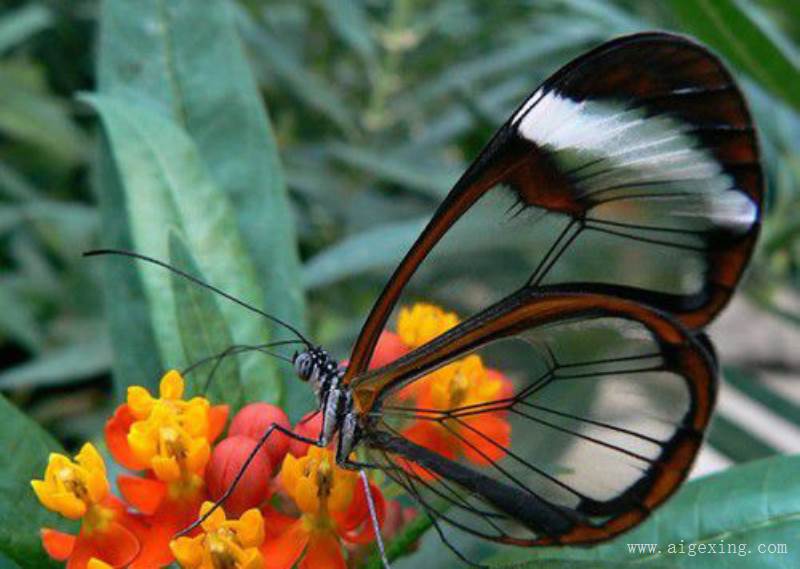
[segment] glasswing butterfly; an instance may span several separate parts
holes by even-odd
[[[451,190],[385,286],[361,330],[346,369],[290,326],[307,348],[291,360],[300,378],[309,382],[317,394],[324,424],[317,445],[335,441],[339,465],[355,468],[378,468],[409,493],[439,528],[440,521],[493,542],[523,546],[596,543],[613,537],[639,524],[686,479],[714,407],[718,370],[712,345],[701,330],[725,307],[747,264],[759,230],[764,181],[754,127],[741,92],[720,60],[697,42],[672,34],[652,31],[612,40],[573,60],[550,77],[514,111]],[[382,368],[368,369],[378,338],[409,282],[452,245],[466,240],[498,242],[508,268],[496,281],[481,266],[480,254],[461,261],[463,273],[476,272],[490,284],[470,293],[473,315],[447,332]],[[420,408],[401,397],[404,389],[447,363],[477,351],[511,346],[516,367],[513,392],[479,404]],[[457,459],[404,437],[400,425],[409,420],[435,422],[473,451],[473,460]],[[475,427],[471,417],[500,414],[511,421],[511,436],[505,442]],[[276,424],[264,434],[263,443],[275,429],[294,436]]]

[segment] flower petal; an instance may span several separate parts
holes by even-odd
[[[236,525],[237,534],[239,541],[244,548],[259,547],[263,542],[265,537],[263,516],[258,509],[253,508],[243,513]]]
[[[193,568],[198,567],[202,564],[203,551],[202,536],[192,538],[188,537],[180,537],[170,542],[170,548],[176,559],[181,566],[185,568]]]
[[[511,425],[499,412],[476,415],[466,419],[466,426],[460,429],[460,434],[463,438],[461,450],[466,458],[476,464],[483,466],[490,465],[492,461],[496,461],[504,457],[506,453],[505,449],[510,446],[511,430]]]
[[[160,382],[159,389],[159,395],[161,399],[171,399],[176,400],[182,398],[184,390],[184,380],[180,373],[176,370],[170,370],[165,373]]]
[[[105,437],[108,448],[113,457],[117,463],[130,470],[141,470],[147,467],[147,464],[136,458],[128,443],[127,436],[131,426],[136,420],[130,408],[126,403],[118,407],[112,417],[106,422],[105,429]]]
[[[309,543],[308,549],[299,566],[299,569],[317,569],[323,567],[327,569],[347,569],[339,541],[329,533],[320,532],[313,535]]]
[[[160,456],[155,456],[151,461],[151,468],[158,479],[167,482],[173,482],[178,481],[181,477],[181,469],[179,464],[175,458]]]
[[[226,515],[223,507],[214,507],[217,505],[213,502],[205,501],[200,508],[199,517],[207,516],[202,524],[202,528],[207,532],[214,531],[222,527],[222,526],[226,521]]]
[[[106,562],[115,567],[122,567],[126,566],[136,557],[140,550],[140,542],[132,532],[117,522],[111,522],[108,526],[101,531],[97,531],[93,533],[91,539],[94,543],[95,551],[94,557]]]
[[[174,558],[169,546],[170,542],[178,532],[182,530],[190,523],[195,520],[199,507],[190,513],[179,507],[177,509],[170,501],[165,501],[160,509],[153,516],[148,518],[149,525],[142,540],[142,549],[138,556],[131,564],[129,569],[151,569],[168,565],[172,562]]]
[[[154,407],[156,401],[144,387],[134,385],[127,388],[126,402],[135,420],[145,419]]]
[[[375,369],[387,365],[410,351],[408,346],[402,340],[399,335],[392,332],[384,330],[380,335],[375,348],[369,365],[369,369]]]
[[[97,470],[105,473],[105,464],[102,457],[92,443],[85,443],[75,458],[76,462],[88,470]]]
[[[50,494],[49,499],[54,506],[53,510],[65,517],[75,520],[82,518],[87,513],[87,507],[86,503],[70,493],[64,492]]]
[[[118,487],[122,495],[127,502],[143,514],[150,515],[154,514],[162,503],[167,491],[166,484],[158,480],[138,477],[127,475],[120,475],[117,479]]]
[[[265,569],[291,569],[300,557],[309,541],[310,535],[305,528],[302,520],[297,520],[294,524],[276,538],[266,540],[261,548],[265,563]]]
[[[229,413],[229,406],[225,405],[216,405],[211,407],[208,412],[208,431],[207,438],[209,443],[213,443],[221,434],[224,430]]]
[[[42,545],[47,554],[56,561],[66,561],[72,553],[76,542],[76,536],[51,529],[43,528],[41,532]]]
[[[306,513],[315,514],[319,508],[320,502],[317,493],[317,487],[308,477],[300,477],[297,481],[292,495],[297,506],[302,512]]]
[[[284,532],[288,531],[289,527],[297,521],[297,519],[277,511],[271,505],[267,505],[261,508],[261,512],[265,522],[264,526],[265,534],[268,539],[274,539]]]
[[[128,530],[117,522],[112,522],[101,531],[96,531],[90,534],[81,531],[76,540],[72,555],[67,562],[67,569],[86,569],[89,562],[93,557],[103,561],[114,567],[125,567],[135,559],[140,550],[140,544],[137,538]]]
[[[357,544],[364,544],[374,541],[375,535],[365,491],[363,485],[359,483],[349,510],[342,518],[337,518],[339,533],[346,542]],[[383,495],[378,487],[370,483],[370,490],[376,510],[379,527],[383,526],[386,510],[386,506]]]

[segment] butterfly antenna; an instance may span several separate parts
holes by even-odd
[[[310,341],[295,327],[279,318],[267,313],[244,301],[214,286],[209,284],[194,276],[167,263],[151,257],[130,251],[114,249],[98,249],[84,252],[82,256],[87,257],[106,255],[114,255],[128,257],[150,263],[166,269],[200,286],[218,294],[231,301],[249,310],[262,316],[276,324],[284,327],[293,333],[309,348],[313,347]]]

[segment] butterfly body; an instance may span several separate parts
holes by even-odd
[[[338,434],[336,459],[339,464],[346,467],[352,466],[349,456],[359,441],[361,430],[359,423],[359,417],[355,411],[351,388],[341,384],[345,371],[322,347],[316,346],[294,355],[292,362],[299,379],[310,384],[316,396],[322,418],[322,427],[318,443],[326,447]]]

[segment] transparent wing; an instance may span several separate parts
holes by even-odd
[[[748,261],[760,224],[763,180],[754,128],[741,93],[720,61],[705,48],[685,38],[664,33],[647,33],[621,38],[601,46],[565,66],[535,91],[504,124],[448,195],[387,284],[369,316],[351,355],[346,382],[365,371],[376,341],[402,294],[422,292],[465,314],[475,314],[519,289],[590,283],[603,292],[643,302],[672,314],[691,328],[703,327],[725,306]]]
[[[674,491],[688,473],[713,408],[717,369],[704,338],[697,339],[671,318],[636,303],[595,294],[552,291],[546,294],[520,293],[501,306],[478,315],[390,365],[370,373],[354,392],[357,405],[367,417],[364,441],[368,462],[376,464],[420,503],[431,516],[485,539],[517,545],[543,545],[557,543],[587,543],[606,539],[639,523]],[[505,376],[488,369],[496,361],[503,361]]]

